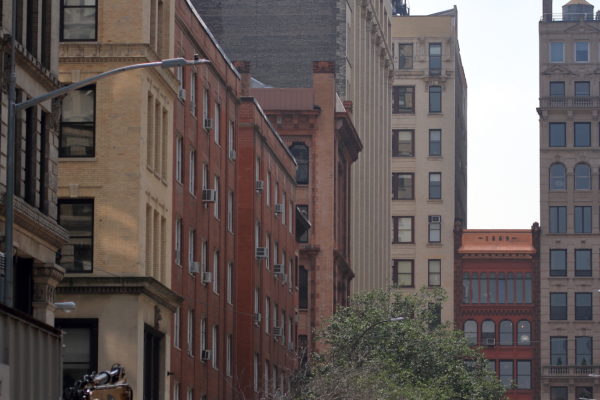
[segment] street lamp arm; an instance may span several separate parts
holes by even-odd
[[[28,108],[50,99],[57,97],[74,90],[84,87],[97,81],[112,75],[127,71],[138,69],[156,67],[170,68],[173,67],[180,67],[205,63],[209,63],[210,61],[206,59],[201,59],[187,60],[183,58],[173,58],[152,62],[142,63],[129,65],[113,69],[68,85],[22,102],[14,104],[17,112]]]

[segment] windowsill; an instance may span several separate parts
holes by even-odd
[[[443,203],[443,199],[428,199],[427,202],[431,204],[441,204]]]
[[[426,245],[426,247],[437,248],[442,248],[443,246],[443,244],[442,243],[438,243],[434,242],[435,243],[429,242]]]
[[[61,162],[93,162],[97,161],[96,157],[95,156],[89,157],[60,157],[59,155],[58,161]]]
[[[444,116],[443,112],[429,112],[428,115],[430,117],[442,117]]]
[[[427,159],[432,161],[443,160],[443,156],[439,155],[440,156],[435,156],[429,155],[427,158]]]
[[[392,198],[392,201],[412,201],[416,200],[414,198],[408,199],[396,199]]]

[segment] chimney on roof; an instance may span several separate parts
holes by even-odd
[[[248,96],[250,91],[251,77],[250,73],[251,67],[250,61],[234,61],[233,63],[235,67],[241,75],[241,96]]]
[[[543,0],[543,21],[546,22],[551,22],[552,20],[552,12],[553,4],[552,0]]]

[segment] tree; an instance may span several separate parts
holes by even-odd
[[[358,295],[352,298],[351,306],[337,310],[317,337],[329,347],[327,352],[313,355],[309,364],[295,375],[289,398],[300,400],[352,400],[356,399],[401,400],[494,400],[505,399],[503,386],[492,371],[488,370],[482,353],[470,347],[461,332],[455,331],[450,324],[440,324],[437,311],[446,297],[442,290],[424,288],[417,293],[408,295],[380,290]],[[400,321],[390,321],[390,318],[405,317]]]

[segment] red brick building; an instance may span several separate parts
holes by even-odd
[[[171,400],[235,399],[234,373],[235,311],[234,279],[239,269],[235,254],[235,234],[238,228],[235,223],[236,175],[236,137],[238,100],[241,87],[240,77],[188,0],[176,0],[174,56],[190,59],[196,54],[212,63],[179,69],[176,75],[179,81],[179,101],[175,104],[174,125],[174,180],[172,233],[173,247],[172,289],[184,299],[174,318],[170,378]]]
[[[258,100],[273,124],[298,162],[298,169],[296,174],[298,211],[297,238],[299,245],[299,269],[298,274],[299,296],[299,314],[298,333],[299,349],[309,352],[319,348],[313,341],[312,335],[315,329],[319,329],[324,321],[333,314],[338,305],[346,305],[350,287],[350,282],[354,275],[351,268],[349,247],[350,239],[349,231],[350,187],[351,166],[363,147],[351,120],[351,103],[342,104],[335,90],[335,66],[333,62],[313,62],[312,88],[257,88],[249,90]],[[312,225],[308,231],[306,220]]]
[[[463,330],[470,343],[480,347],[488,360],[490,368],[494,370],[507,388],[508,397],[512,400],[528,400],[539,399],[539,298],[539,226],[536,222],[530,230],[463,230],[459,223],[455,229],[455,322],[457,327]]]

